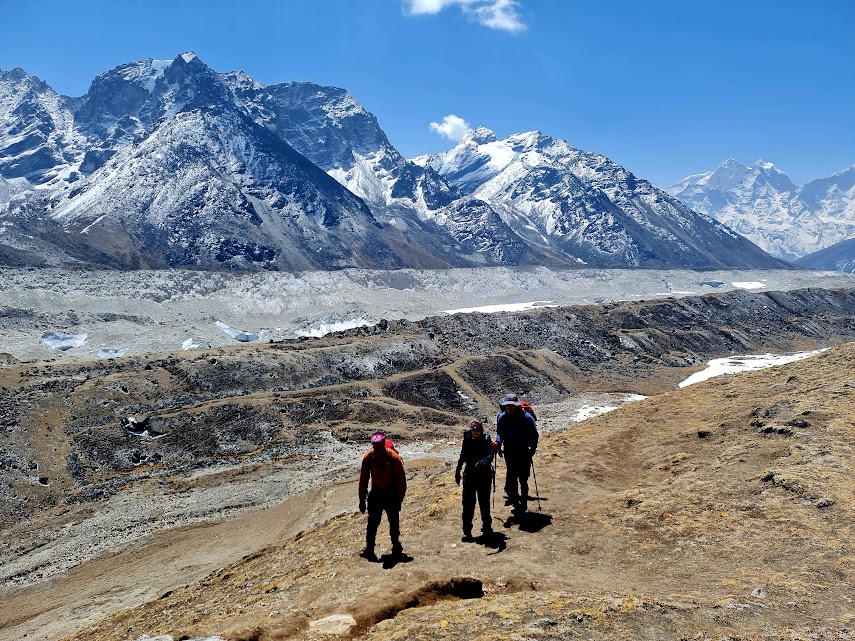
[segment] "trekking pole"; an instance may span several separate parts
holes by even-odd
[[[531,468],[535,486],[537,496],[538,504],[538,511],[541,512],[541,503],[539,495],[539,490],[537,484],[535,469],[533,459],[531,461]]]
[[[495,511],[495,500],[496,478],[496,464],[495,461],[491,467],[492,469],[492,484],[493,488],[492,495],[492,507]]]

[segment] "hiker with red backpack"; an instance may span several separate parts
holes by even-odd
[[[362,513],[368,512],[368,521],[366,533],[366,546],[360,555],[371,561],[378,561],[374,551],[376,535],[384,511],[387,516],[392,546],[392,554],[397,557],[403,556],[403,549],[400,540],[400,510],[407,489],[406,475],[402,460],[395,449],[386,446],[386,435],[381,432],[375,432],[370,440],[373,449],[363,456],[358,487],[359,509]],[[370,493],[368,490],[369,478],[371,482]]]
[[[527,512],[528,488],[528,480],[539,437],[534,417],[522,407],[522,403],[516,394],[507,394],[500,401],[500,412],[497,417],[496,441],[499,445],[497,453],[500,457],[504,456],[506,469],[505,493],[509,504],[513,506],[512,512],[518,516]]]
[[[492,519],[490,511],[490,493],[493,476],[493,443],[489,434],[484,432],[482,420],[474,418],[469,425],[469,430],[465,431],[455,474],[456,485],[463,484],[462,507],[462,520],[463,534],[462,541],[467,542],[476,540],[472,537],[473,522],[476,500],[479,506],[482,525],[481,533],[484,540],[492,536]]]

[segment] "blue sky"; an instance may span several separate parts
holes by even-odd
[[[445,150],[455,143],[442,134],[444,120],[451,114],[473,127],[483,124],[500,136],[536,129],[580,148],[605,154],[639,176],[664,186],[690,174],[712,169],[730,156],[748,165],[760,158],[774,163],[797,183],[829,175],[855,163],[855,0],[417,0],[0,0],[0,69],[23,68],[66,95],[82,95],[95,75],[125,62],[147,58],[170,59],[190,49],[217,72],[241,69],[264,84],[296,80],[343,87],[376,116],[393,144],[406,156]]]

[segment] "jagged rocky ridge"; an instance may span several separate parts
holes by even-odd
[[[576,149],[562,140],[556,140],[537,131],[514,135],[499,141],[490,129],[481,127],[466,134],[457,146],[446,152],[417,158],[416,162],[431,167],[461,189],[490,204],[510,226],[530,241],[561,251],[580,264],[657,268],[678,264],[688,267],[706,268],[725,265],[744,267],[753,264],[781,267],[784,263],[771,260],[763,251],[707,216],[699,215],[671,196],[601,155]]]
[[[603,157],[577,152],[577,165],[545,166],[529,174],[524,202],[510,194],[471,194],[429,167],[408,162],[393,148],[375,119],[344,90],[305,83],[286,83],[264,87],[241,72],[217,74],[190,52],[169,61],[148,60],[126,64],[99,75],[83,98],[61,97],[44,83],[19,69],[0,73],[0,210],[4,222],[0,258],[7,264],[61,265],[90,264],[126,268],[176,266],[287,269],[362,267],[442,267],[478,265],[577,264],[630,267],[776,267],[783,266],[734,235],[685,209]],[[529,213],[561,208],[563,220]],[[529,230],[527,222],[545,226]]]
[[[752,241],[772,255],[793,261],[855,236],[855,165],[822,179],[817,179],[798,186],[783,172],[770,163],[760,160],[748,167],[731,158],[712,171],[691,176],[668,188],[669,192],[680,199],[693,209],[713,217]]]

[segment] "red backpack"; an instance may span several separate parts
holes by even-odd
[[[523,410],[531,415],[534,420],[537,421],[537,417],[533,409],[530,404],[525,401],[520,401],[520,405]]]

